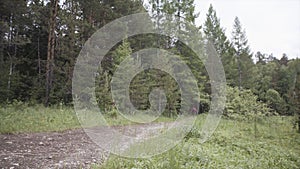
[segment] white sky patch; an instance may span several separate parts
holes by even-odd
[[[217,13],[217,15],[220,19],[222,27],[226,29],[226,34],[230,39],[235,16],[238,16],[241,22],[243,29],[245,29],[251,50],[255,53],[258,51],[269,54],[273,53],[274,57],[281,58],[282,54],[286,53],[289,58],[293,58],[300,57],[300,0],[195,0],[196,11],[200,12],[200,16],[196,21],[196,25],[202,25],[205,21],[207,12],[210,4],[212,4]]]

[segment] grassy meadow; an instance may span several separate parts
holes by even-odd
[[[147,159],[127,159],[112,155],[102,166],[94,166],[95,168],[106,169],[126,168],[131,169],[190,169],[201,168],[230,169],[234,168],[241,169],[277,169],[300,169],[300,135],[292,126],[293,117],[271,117],[264,119],[259,119],[256,124],[251,121],[246,122],[233,120],[222,119],[217,129],[211,138],[206,142],[201,144],[197,141],[200,136],[200,127],[205,115],[200,115],[198,121],[192,130],[180,144],[166,153]]]

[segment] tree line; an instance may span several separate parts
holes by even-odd
[[[0,5],[0,64],[1,68],[0,87],[0,102],[4,104],[12,102],[16,100],[36,104],[54,105],[59,103],[72,104],[72,76],[76,58],[87,39],[98,29],[117,18],[131,14],[148,11],[150,16],[161,15],[177,16],[178,27],[171,30],[184,34],[186,23],[194,24],[199,34],[194,36],[200,43],[204,44],[206,39],[212,43],[221,59],[225,71],[229,94],[229,102],[224,113],[229,115],[231,111],[241,111],[242,105],[237,106],[236,102],[252,105],[259,104],[270,111],[283,115],[291,115],[299,113],[300,97],[299,91],[300,85],[300,59],[288,59],[285,53],[279,60],[271,54],[251,51],[245,32],[238,17],[233,20],[232,37],[227,37],[215,10],[211,4],[206,15],[206,20],[204,24],[197,28],[195,21],[199,14],[195,12],[194,0],[150,0],[146,8],[141,0],[67,0],[63,1],[55,0],[46,1],[42,0],[1,0]],[[184,62],[188,65],[197,79],[200,92],[200,99],[195,98],[193,101],[200,103],[201,112],[208,111],[210,102],[210,80],[203,63],[192,50],[175,37],[164,37],[151,34],[146,34],[125,39],[113,48],[105,57],[100,66],[95,90],[100,108],[106,110],[114,109],[114,104],[111,98],[110,83],[114,73],[124,58],[134,52],[145,48],[156,47],[165,49],[179,55]],[[166,115],[178,114],[181,93],[178,85],[174,79],[164,72],[157,70],[150,70],[138,74],[131,83],[130,94],[132,103],[141,110],[149,108],[148,96],[153,88],[160,87],[166,90],[167,104]],[[154,21],[157,28],[164,27],[161,17]],[[249,96],[254,98],[251,103],[246,103]],[[136,58],[138,60],[144,57]]]

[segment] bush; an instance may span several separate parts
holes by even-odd
[[[284,100],[282,99],[280,95],[277,91],[273,89],[269,89],[266,93],[266,97],[265,98],[267,103],[269,107],[273,109],[277,112],[281,114],[284,114],[286,112],[286,108]]]
[[[118,111],[115,109],[112,110],[108,112],[107,113],[108,117],[113,118],[117,118],[118,116]]]
[[[232,118],[237,119],[235,118],[251,119],[256,116],[267,115],[271,115],[276,113],[272,113],[271,109],[264,103],[260,102],[255,94],[254,94],[249,90],[244,90],[238,91],[240,90],[236,87],[227,87],[227,97],[224,115],[226,117]]]

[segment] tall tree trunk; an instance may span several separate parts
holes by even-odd
[[[40,83],[41,71],[41,64],[40,49],[40,34],[39,32],[38,38],[38,42],[37,46],[38,44],[37,48],[39,49],[37,49],[38,61],[38,80]]]
[[[4,49],[4,39],[3,41],[4,37],[4,33],[3,26],[1,24],[3,23],[0,23],[0,63],[3,63],[4,59],[4,53],[3,55]]]
[[[9,60],[10,60],[9,73],[7,85],[7,101],[9,101],[10,97],[11,83],[11,78],[13,71],[13,60],[12,56],[8,53],[10,57]]]
[[[49,106],[49,102],[50,92],[52,88],[53,74],[54,60],[55,52],[54,54],[55,44],[55,33],[56,21],[58,6],[58,0],[51,0],[51,7],[50,11],[51,11],[50,15],[49,26],[48,47],[47,51],[47,55],[46,74],[46,91],[45,102],[45,106]]]
[[[2,16],[0,16],[0,21],[1,19],[0,26],[0,63],[3,63],[4,59],[4,52],[3,54],[4,50],[4,44],[5,30],[5,26],[4,17]]]
[[[300,114],[298,114],[298,131],[300,134]]]
[[[9,51],[7,53],[9,57],[9,65],[10,63],[9,69],[9,73],[7,85],[7,101],[11,100],[10,99],[11,87],[11,82],[14,69],[14,61],[17,55],[17,48],[16,44],[13,43],[13,34],[14,28],[13,24],[14,16],[15,15],[11,14],[9,24],[9,28],[8,43]],[[13,55],[10,54],[11,49],[12,50],[14,51]],[[18,32],[16,32],[15,35],[16,37],[18,34]]]
[[[178,0],[178,9],[177,13],[178,17],[177,15],[178,19],[177,17],[178,21],[177,19],[178,23],[177,22],[178,26],[178,31],[182,31],[181,30],[181,25],[180,27],[181,22],[180,24],[181,17],[180,19],[181,15],[181,7],[180,6],[181,0]],[[177,32],[179,33],[181,32]]]

